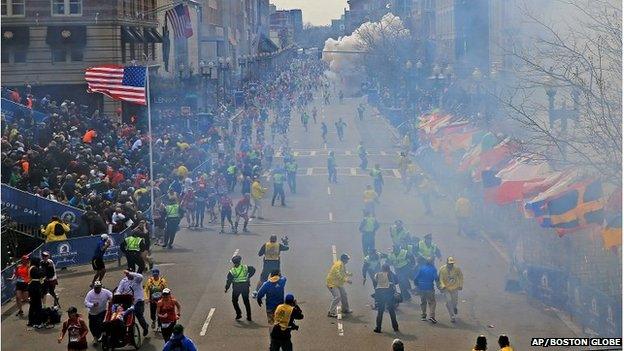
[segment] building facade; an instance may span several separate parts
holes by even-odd
[[[270,37],[273,42],[279,45],[279,47],[284,48],[294,44],[299,38],[303,31],[302,13],[300,9],[292,9],[290,10],[277,10],[270,14]]]

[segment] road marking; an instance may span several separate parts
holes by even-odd
[[[337,259],[337,253],[336,246],[334,245],[332,245],[332,256],[334,263]]]
[[[313,174],[313,168],[309,167],[309,169],[308,167],[306,173],[309,177],[310,176]]]
[[[156,264],[157,267],[168,266],[172,266],[177,264],[175,263],[159,263],[161,264]]]
[[[349,150],[346,150],[345,153],[345,155],[349,156],[353,153]]]
[[[328,185],[327,190],[327,194],[330,195],[331,195],[331,189]]]
[[[350,169],[350,173],[353,177],[354,176],[358,173],[357,172],[355,167],[351,167]]]
[[[310,152],[310,156],[315,156],[317,152],[314,150]]]
[[[399,171],[397,170],[399,169],[392,169],[393,173],[396,178],[401,178],[401,175]]]
[[[337,318],[338,322],[337,323],[338,335],[340,336],[344,336],[344,327],[341,321],[342,319],[342,317],[341,306],[337,306],[336,309],[337,314]]]
[[[327,143],[324,143],[324,150],[327,150]]]
[[[333,213],[331,212],[329,212],[329,220],[330,222],[333,221]]]
[[[386,156],[388,154],[384,151],[380,151],[380,153],[382,156]]]
[[[299,152],[298,151],[294,151],[293,154],[294,156],[298,156],[299,154]]]
[[[239,249],[236,249],[233,254],[232,257],[234,257],[234,256],[238,255],[239,251]]]
[[[211,320],[216,309],[215,308],[211,308],[203,325],[200,334],[200,336],[205,336],[208,327]]]

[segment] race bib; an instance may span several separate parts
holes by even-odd
[[[172,323],[170,322],[168,323],[161,323],[162,328],[168,328]]]

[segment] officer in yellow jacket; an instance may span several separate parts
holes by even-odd
[[[296,320],[302,320],[304,317],[301,308],[298,306],[293,294],[286,294],[283,304],[278,305],[274,314],[274,325],[270,334],[270,351],[289,351],[293,350],[291,339],[291,330],[297,330],[300,328],[293,322]]]
[[[463,274],[460,268],[455,265],[456,262],[453,256],[448,256],[446,265],[441,266],[438,273],[439,277],[439,287],[446,297],[446,306],[450,316],[452,324],[455,323],[458,311],[457,307],[458,301],[458,292],[463,289]]]
[[[345,265],[350,260],[350,256],[344,253],[340,257],[340,259],[334,262],[327,276],[326,281],[327,286],[332,296],[332,300],[328,312],[328,317],[337,317],[337,309],[339,302],[341,306],[341,310],[343,314],[349,314],[353,312],[349,308],[347,293],[344,287],[345,283],[352,284],[350,278],[352,274],[346,271]]]
[[[265,219],[262,215],[262,206],[263,198],[265,194],[268,189],[262,186],[258,176],[254,176],[254,179],[252,183],[251,190],[251,196],[253,208],[250,218],[256,218],[256,211],[257,213],[257,219]]]
[[[252,294],[253,298],[257,298],[257,292],[261,286],[268,278],[272,271],[281,270],[280,263],[280,252],[289,250],[289,242],[287,236],[283,237],[280,244],[277,241],[277,235],[271,235],[269,241],[262,245],[258,253],[260,257],[264,256],[263,267],[260,277],[255,289]]]

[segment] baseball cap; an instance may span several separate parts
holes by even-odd
[[[101,239],[106,240],[109,238],[108,234],[101,234]]]
[[[171,292],[172,291],[168,288],[164,288],[162,292],[164,294],[170,294]]]
[[[95,287],[102,287],[102,285],[101,281],[97,280],[99,281],[95,281],[93,285]]]
[[[46,251],[43,251],[41,254],[42,257],[49,257],[50,255],[50,253]]]
[[[350,260],[350,256],[348,254],[344,253],[340,256],[340,260],[344,261],[349,260]]]
[[[449,256],[447,259],[447,263],[450,264],[454,264],[456,262],[454,258],[455,257]]]

